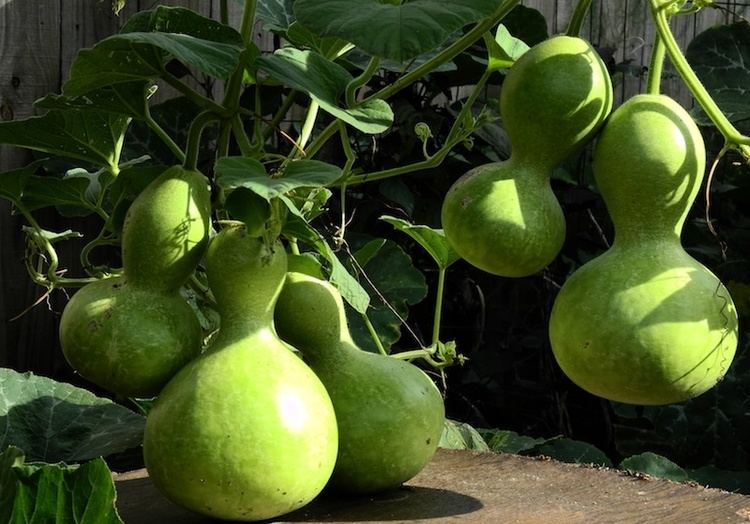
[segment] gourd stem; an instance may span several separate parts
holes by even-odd
[[[566,31],[566,36],[575,37],[579,36],[582,30],[584,20],[591,6],[592,0],[579,0],[577,4]]]
[[[436,295],[436,299],[433,325],[432,340],[432,344],[435,345],[439,342],[440,327],[441,323],[442,307],[446,271],[446,267],[439,267]]]
[[[364,322],[380,354],[384,355],[388,355],[372,323],[366,313],[362,313],[361,315]]]
[[[742,135],[732,124],[717,105],[690,65],[680,49],[670,29],[667,17],[667,10],[670,5],[662,0],[649,0],[653,19],[658,33],[663,42],[672,63],[691,92],[708,116],[727,141],[736,146],[750,159],[750,137]]]
[[[170,150],[180,163],[185,161],[185,154],[169,135],[153,118],[148,109],[145,116],[145,122],[151,130]]]
[[[371,58],[367,66],[363,72],[349,83],[346,88],[346,102],[348,107],[351,108],[356,105],[356,91],[370,80],[378,69],[380,61],[377,56]]]
[[[470,46],[486,32],[494,27],[511,11],[519,4],[521,0],[505,0],[491,16],[479,23],[467,33],[445,49],[426,62],[409,73],[401,77],[392,84],[367,97],[364,101],[375,99],[386,99],[408,86],[418,79],[424,76],[439,66],[453,59]]]
[[[661,87],[661,80],[666,50],[663,40],[657,32],[654,39],[654,44],[650,62],[647,89],[647,93],[652,94],[659,94]]]
[[[200,141],[203,130],[208,123],[218,119],[217,115],[211,111],[204,111],[198,115],[192,123],[189,130],[186,151],[186,155],[183,163],[184,169],[193,171],[197,169],[198,159],[200,147]]]

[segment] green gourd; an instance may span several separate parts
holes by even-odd
[[[577,37],[555,36],[531,48],[512,66],[503,83],[500,100],[500,112],[511,143],[511,156],[507,161],[491,163],[472,169],[455,182],[446,195],[442,209],[442,223],[447,239],[459,255],[471,264],[483,270],[500,276],[521,277],[537,272],[553,260],[562,246],[565,236],[565,220],[559,204],[551,188],[550,177],[554,168],[586,144],[603,123],[612,106],[612,87],[606,67],[589,43]]]
[[[313,372],[277,337],[273,323],[273,308],[286,276],[287,260],[283,247],[277,242],[270,246],[247,234],[245,227],[229,227],[217,234],[209,244],[204,263],[210,288],[214,295],[221,318],[220,329],[206,352],[183,368],[166,386],[148,415],[144,438],[144,458],[151,479],[166,496],[181,506],[214,518],[247,521],[267,519],[292,511],[306,504],[321,491],[329,479],[335,463],[338,443],[335,416],[328,393]]]
[[[611,249],[578,269],[565,283],[555,301],[550,320],[550,338],[555,357],[565,373],[584,390],[611,400],[640,405],[658,405],[683,401],[703,393],[723,377],[733,359],[737,343],[737,314],[729,293],[715,275],[688,254],[681,245],[680,234],[687,215],[701,185],[705,164],[704,144],[697,126],[681,106],[664,95],[637,95],[613,112],[598,141],[593,158],[593,173],[615,227],[615,238]]]
[[[162,173],[140,193],[128,210],[123,227],[122,251],[124,275],[88,284],[78,291],[65,307],[60,323],[60,341],[64,355],[73,368],[85,378],[103,388],[122,396],[153,397],[179,369],[198,354],[201,346],[202,334],[196,315],[178,291],[196,267],[207,245],[210,220],[210,195],[207,179],[201,173],[174,166]]]
[[[427,375],[414,365],[394,358],[362,351],[353,342],[348,329],[343,302],[339,293],[329,282],[300,273],[289,273],[275,312],[276,325],[281,337],[302,351],[304,358],[326,387],[333,403],[339,430],[339,449],[337,462],[329,485],[339,491],[354,493],[371,493],[394,488],[416,475],[431,459],[437,447],[444,424],[444,407],[441,395]]]

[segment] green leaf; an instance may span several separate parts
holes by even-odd
[[[290,163],[281,177],[271,177],[266,173],[263,165],[255,159],[242,157],[223,157],[216,162],[215,168],[217,185],[225,190],[240,188],[249,189],[269,202],[275,198],[281,198],[295,214],[300,215],[300,212],[287,196],[292,191],[302,188],[318,188],[331,184],[341,176],[341,170],[336,166],[319,161],[311,160],[301,160]]]
[[[511,34],[522,41],[529,46],[533,46],[549,38],[547,18],[539,11],[522,5],[517,5],[503,20],[503,24]]]
[[[278,80],[291,87],[306,92],[327,112],[365,133],[376,134],[386,131],[393,123],[393,111],[385,100],[373,99],[352,108],[344,109],[337,104],[353,78],[343,67],[313,51],[302,51],[289,47],[278,50],[272,55],[261,57],[259,61],[259,68],[264,70]]]
[[[625,459],[620,463],[620,468],[631,472],[647,474],[655,477],[678,481],[685,481],[689,478],[687,472],[670,460],[660,455],[650,452],[646,452],[641,454],[632,456]]]
[[[143,120],[148,114],[148,97],[156,90],[150,88],[150,81],[135,81],[102,88],[77,97],[71,97],[63,95],[51,94],[35,102],[35,107],[47,110],[88,110],[111,113],[133,117]]]
[[[455,262],[461,258],[449,244],[443,230],[441,229],[434,229],[424,225],[414,225],[405,220],[390,216],[384,215],[379,218],[390,224],[400,231],[408,235],[427,251],[436,263],[441,269],[445,269]]]
[[[307,47],[317,52],[327,58],[331,58],[335,57],[336,53],[346,46],[347,42],[335,37],[320,37],[304,26],[297,22],[293,22],[286,32],[286,38],[298,48]]]
[[[265,229],[266,222],[272,217],[272,212],[270,202],[249,189],[241,187],[232,191],[227,198],[224,206],[232,218],[239,220],[245,223],[248,236],[261,237]]]
[[[138,12],[130,18],[120,31],[120,34],[138,32],[150,32],[173,33],[191,36],[203,40],[226,44],[237,47],[244,47],[242,36],[233,28],[210,18],[205,17],[190,9],[181,7],[159,6],[152,10]]]
[[[737,492],[746,494],[750,494],[750,471],[733,471],[716,468],[715,466],[705,466],[697,469],[687,470],[686,471],[690,479],[703,485],[721,489],[732,492]]]
[[[475,22],[493,13],[498,7],[498,0],[454,0],[450,2],[443,0],[415,0],[399,5],[388,4],[377,0],[297,0],[294,4],[294,10],[298,21],[322,36],[335,36],[354,44],[371,55],[404,62],[436,47],[442,43],[455,31],[470,23]]]
[[[116,168],[124,134],[129,124],[129,118],[121,115],[84,110],[68,110],[64,111],[51,111],[45,115],[14,121],[0,122],[0,143],[31,149],[54,155],[77,159],[103,167]]]
[[[86,390],[28,373],[21,374],[9,369],[0,368],[0,427],[3,431],[0,435],[0,450],[11,444],[22,449],[30,460],[54,462],[59,461],[75,462],[119,452],[140,445],[145,423],[144,418],[107,399],[99,398]]]
[[[446,419],[444,423],[443,432],[439,442],[438,447],[446,449],[471,450],[486,452],[490,451],[489,447],[477,430],[468,424]]]
[[[425,278],[419,270],[414,267],[411,258],[394,242],[374,239],[355,252],[354,256],[367,277],[361,276],[359,280],[373,299],[367,314],[386,350],[401,338],[402,320],[408,317],[409,307],[422,301],[427,293]],[[377,352],[377,348],[361,316],[349,310],[347,315],[352,336],[359,347],[368,351]],[[378,245],[377,253],[372,255],[372,244]],[[383,298],[388,304],[383,303]]]
[[[101,41],[94,48],[80,50],[71,67],[69,80],[63,85],[63,93],[68,96],[76,97],[106,86],[145,80],[154,80],[162,74],[165,61],[171,56],[204,73],[225,80],[237,68],[242,47],[198,38],[189,35],[170,33],[137,32],[111,36]]]
[[[611,467],[612,463],[608,457],[600,450],[594,446],[585,442],[575,440],[566,438],[554,438],[548,440],[544,443],[535,449],[535,454],[547,456],[565,462],[580,464],[594,464]]]
[[[748,90],[750,83],[750,23],[745,21],[728,25],[712,27],[696,36],[687,47],[686,57],[702,82],[728,119],[733,122],[750,119],[750,96]],[[695,111],[701,125],[710,125],[710,121],[703,111]]]
[[[114,481],[111,473],[103,459],[99,458],[82,465],[48,464],[24,464],[24,458],[20,449],[9,447],[0,457],[0,522],[19,523],[123,524],[115,507],[116,496]]]
[[[13,170],[0,174],[0,197],[4,198],[14,203],[20,202],[23,196],[24,189],[28,181],[47,160],[39,160],[21,168]]]
[[[494,39],[488,38],[485,39],[488,48],[489,58],[487,67],[489,71],[509,68],[530,48],[522,41],[512,36],[505,26],[501,24],[498,28]]]
[[[330,264],[330,273],[329,280],[338,290],[346,302],[356,311],[361,314],[367,311],[370,301],[370,297],[359,282],[351,275],[330,246],[317,230],[301,218],[296,217],[287,221],[284,227],[284,234],[296,238],[306,243],[324,258]]]
[[[256,14],[258,19],[262,21],[264,28],[269,31],[276,32],[286,32],[295,20],[293,9],[294,0],[258,0]],[[244,4],[245,0],[236,0],[237,3]]]
[[[532,452],[547,441],[547,439],[524,436],[512,431],[492,430],[479,430],[483,437],[487,442],[489,447],[493,452],[519,454]]]

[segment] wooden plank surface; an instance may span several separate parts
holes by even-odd
[[[568,464],[513,455],[440,450],[431,464],[404,487],[377,496],[363,497],[338,497],[324,495],[307,507],[272,522],[344,523],[349,522],[369,523],[420,522],[439,524],[450,522],[520,524],[597,524],[641,523],[656,524],[709,524],[750,522],[750,497],[694,485],[629,475],[619,471]],[[118,508],[126,524],[199,524],[212,521],[190,513],[171,504],[158,493],[143,470],[117,475]]]

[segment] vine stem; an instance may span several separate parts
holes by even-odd
[[[357,90],[368,82],[374,75],[377,71],[380,63],[379,57],[372,57],[362,74],[352,80],[346,87],[346,102],[348,107],[354,107],[356,104],[356,94]]]
[[[652,14],[660,38],[663,42],[672,63],[691,92],[708,116],[727,141],[739,149],[748,160],[750,160],[750,137],[742,135],[732,124],[717,105],[690,65],[679,47],[669,26],[667,12],[671,4],[662,0],[649,0]]]
[[[184,168],[188,170],[197,170],[197,166],[200,147],[200,140],[204,129],[207,124],[219,118],[213,111],[204,111],[195,118],[191,124],[188,134],[185,159],[183,163]]]
[[[361,314],[363,320],[373,340],[377,347],[379,354],[387,356],[388,354],[383,345],[371,321],[365,312]]]
[[[477,81],[471,94],[467,99],[456,118],[443,146],[435,153],[425,160],[399,167],[366,174],[352,176],[344,180],[347,186],[352,186],[393,177],[421,170],[433,168],[440,165],[454,147],[470,135],[473,130],[462,129],[463,122],[471,113],[475,102],[493,72],[486,69],[481,78]]]
[[[445,282],[446,268],[441,266],[439,269],[434,316],[432,338],[432,344],[435,345],[439,342],[439,338],[440,330],[444,290]]]
[[[310,139],[319,113],[320,105],[314,100],[312,100],[309,106],[308,110],[298,141],[298,147],[293,149],[293,157],[299,156],[303,152],[305,147]]]
[[[466,49],[502,20],[509,12],[519,4],[521,0],[505,0],[497,10],[488,18],[478,24],[458,40],[426,62],[409,73],[399,78],[392,84],[367,97],[364,101],[375,99],[386,99],[424,76],[440,65],[453,59]]]
[[[582,30],[583,24],[591,6],[592,0],[579,0],[570,21],[566,31],[567,36],[575,37],[579,36]]]
[[[185,154],[179,146],[171,137],[153,118],[149,110],[146,114],[146,123],[148,126],[170,150],[180,163],[185,161]]]
[[[657,32],[654,38],[654,46],[652,52],[649,69],[649,73],[647,87],[647,93],[652,94],[659,94],[661,89],[661,81],[666,50],[663,40]]]

